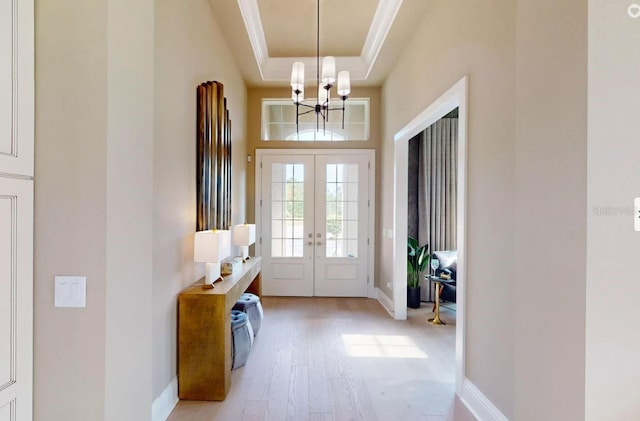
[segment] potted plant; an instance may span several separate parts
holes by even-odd
[[[408,237],[407,276],[407,305],[411,308],[420,308],[420,289],[419,278],[420,272],[424,271],[429,264],[430,256],[428,252],[428,244],[419,247],[418,241],[412,237]]]

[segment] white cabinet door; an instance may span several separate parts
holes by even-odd
[[[32,419],[32,369],[33,345],[33,180],[13,179],[0,177],[0,421],[27,421]]]
[[[33,359],[33,174],[34,158],[34,0],[0,0],[0,421],[32,421]]]
[[[34,29],[33,0],[0,0],[0,174],[11,174],[27,176],[33,176],[34,148],[33,138],[34,132]]]

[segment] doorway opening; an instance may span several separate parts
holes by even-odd
[[[439,302],[438,309],[443,311],[455,320],[457,256],[457,170],[458,124],[458,107],[409,140],[408,165],[408,201],[407,230],[409,238],[415,240],[415,244],[425,247],[431,259],[425,259],[426,266],[416,274],[418,282],[412,289],[411,300],[408,299],[408,308],[419,308],[422,303],[434,303]],[[436,285],[432,278],[428,279],[429,274],[442,281]],[[435,264],[432,268],[429,263]]]
[[[458,395],[462,394],[465,375],[464,359],[465,323],[466,237],[466,164],[467,118],[468,113],[467,98],[468,80],[466,75],[425,109],[394,136],[394,207],[393,211],[394,227],[394,241],[393,318],[404,321],[407,317],[407,278],[406,257],[408,230],[406,220],[408,213],[408,178],[407,169],[409,161],[409,140],[454,110],[458,110],[457,170],[456,193],[457,204],[456,221],[456,248],[457,252],[456,285],[456,391]]]

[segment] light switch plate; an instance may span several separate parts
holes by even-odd
[[[640,198],[635,198],[634,203],[634,223],[635,231],[640,231]]]
[[[55,307],[86,307],[86,276],[55,276],[55,286],[54,301]]]

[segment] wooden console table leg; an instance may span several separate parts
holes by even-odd
[[[231,384],[231,327],[230,312],[225,304],[224,295],[188,295],[179,297],[179,316],[178,325],[179,333],[178,356],[178,363],[180,367],[178,379],[180,399],[201,400],[224,400]]]

